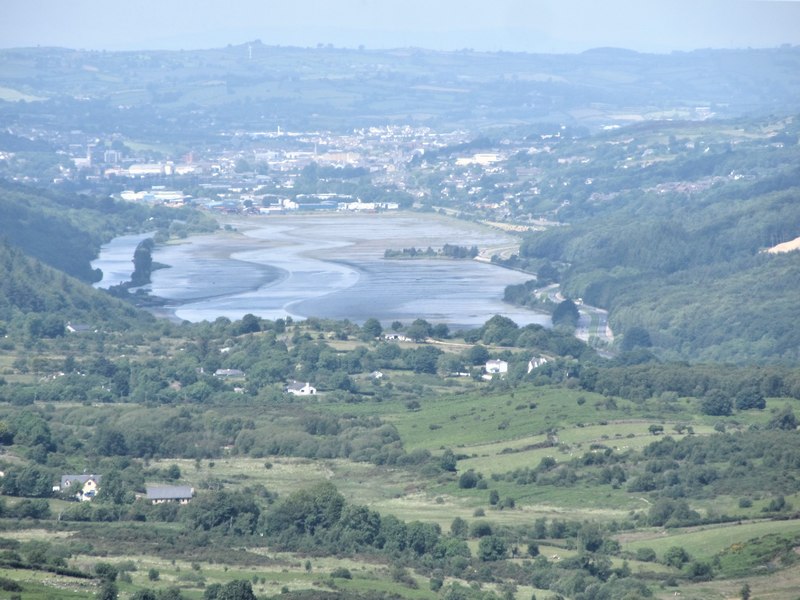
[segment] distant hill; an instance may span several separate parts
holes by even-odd
[[[695,118],[707,115],[730,116],[797,110],[800,96],[800,48],[741,50],[703,50],[659,55],[604,48],[573,55],[539,55],[520,53],[443,52],[418,49],[374,50],[275,47],[256,42],[223,48],[188,51],[103,52],[50,48],[0,49],[0,86],[43,101],[26,103],[25,124],[61,122],[65,130],[118,131],[131,137],[162,141],[190,141],[213,131],[234,129],[317,128],[342,129],[388,123],[422,124],[440,127],[488,128],[540,121],[597,126],[654,117]],[[0,115],[6,124],[20,119],[19,103],[0,101]]]

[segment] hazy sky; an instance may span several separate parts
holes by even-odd
[[[210,48],[259,39],[269,45],[315,46],[320,43],[343,47],[383,48],[413,46],[441,49],[501,50],[537,52],[579,52],[592,47],[613,46],[648,52],[664,52],[702,48],[772,47],[787,43],[800,46],[800,1],[734,0],[280,0],[4,0],[0,20],[0,47],[47,46],[108,50]]]

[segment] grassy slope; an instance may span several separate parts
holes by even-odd
[[[639,548],[653,548],[660,558],[672,546],[683,546],[691,556],[708,559],[728,548],[737,542],[775,533],[791,535],[800,534],[800,521],[775,521],[765,520],[760,521],[704,526],[673,531],[655,530],[634,534],[631,540],[626,542],[627,536],[621,536],[624,549],[634,551]]]

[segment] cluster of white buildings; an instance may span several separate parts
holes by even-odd
[[[105,177],[117,177],[136,178],[194,174],[200,171],[200,166],[195,164],[175,164],[170,161],[165,162],[153,163],[135,163],[128,166],[114,166],[104,169],[103,173]]]
[[[167,189],[162,186],[152,186],[149,190],[143,191],[138,191],[127,190],[120,193],[120,197],[124,200],[132,202],[141,202],[174,205],[184,204],[188,197],[181,191]]]

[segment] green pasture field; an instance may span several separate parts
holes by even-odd
[[[22,586],[22,592],[17,592],[22,600],[70,600],[84,599],[94,597],[97,589],[96,580],[71,577],[40,571],[24,569],[0,568],[0,576],[13,581]],[[0,598],[10,598],[14,592],[1,591]]]
[[[514,527],[530,525],[538,518],[575,520],[600,520],[607,521],[624,518],[628,512],[628,508],[609,508],[610,503],[583,503],[567,498],[571,490],[564,488],[553,488],[557,493],[548,493],[541,503],[535,503],[536,498],[525,498],[518,502],[516,508],[499,510],[489,506],[487,490],[480,490],[470,497],[461,497],[447,494],[433,495],[424,491],[374,503],[370,506],[382,514],[392,514],[405,521],[417,520],[437,523],[447,533],[454,518],[459,517],[471,524],[476,521],[487,521],[494,524]],[[484,516],[474,516],[477,509],[484,509]],[[590,499],[590,494],[584,495],[578,494],[579,498]],[[564,500],[564,504],[558,504],[558,500]]]
[[[647,512],[650,500],[610,485],[570,487],[519,485],[511,481],[490,479],[493,474],[500,475],[524,468],[535,468],[545,456],[564,463],[596,448],[612,448],[615,452],[638,451],[664,436],[654,436],[648,428],[655,424],[663,426],[665,434],[677,439],[684,437],[673,430],[675,424],[692,425],[695,435],[713,434],[715,421],[727,421],[729,428],[743,428],[752,423],[767,422],[771,410],[741,412],[731,417],[695,417],[689,412],[672,412],[668,418],[646,418],[653,406],[615,399],[616,407],[607,408],[606,399],[600,395],[570,389],[531,386],[510,392],[499,392],[488,389],[420,401],[420,408],[410,411],[405,400],[349,405],[319,404],[319,410],[336,414],[375,415],[396,425],[407,451],[424,448],[436,456],[449,447],[458,455],[458,473],[471,469],[484,475],[491,489],[497,490],[501,498],[514,498],[517,509],[492,512],[492,517],[507,523],[521,523],[527,518],[560,514],[567,518],[626,519],[631,511]],[[407,519],[434,520],[444,526],[456,515],[466,518],[475,508],[488,508],[488,489],[459,489],[455,478],[440,477],[436,482],[421,478],[416,486],[401,478],[407,487],[400,490],[396,484],[390,496],[380,499],[371,494],[374,508],[396,513]],[[738,498],[727,497],[710,501],[692,501],[692,506],[699,510],[749,518],[758,515],[759,504],[748,510],[738,508]],[[547,441],[547,430],[555,430],[554,447],[532,447]],[[677,409],[692,408],[692,404],[679,400]],[[783,405],[780,400],[771,399],[768,406],[779,407]],[[381,481],[382,471],[376,470],[377,481]],[[347,478],[336,477],[344,486]],[[524,517],[518,512],[522,508],[528,513]]]
[[[373,505],[384,500],[401,497],[420,486],[420,480],[407,470],[380,467],[367,463],[350,461],[343,459],[311,459],[280,457],[271,457],[267,459],[259,459],[244,457],[228,457],[207,461],[179,460],[167,459],[150,461],[153,468],[165,468],[176,463],[181,470],[183,483],[195,486],[198,491],[202,491],[202,483],[213,479],[223,483],[228,490],[258,484],[264,485],[269,491],[285,495],[325,480],[333,481],[341,493],[350,501],[360,504]],[[157,481],[147,483],[166,483]]]
[[[256,595],[274,595],[279,593],[284,586],[290,589],[306,589],[313,586],[314,581],[325,578],[330,569],[313,568],[310,573],[305,572],[301,558],[285,556],[275,562],[273,555],[265,555],[263,565],[244,567],[225,567],[215,564],[192,562],[181,560],[176,561],[145,555],[125,556],[123,560],[81,556],[75,557],[71,562],[79,568],[91,572],[97,562],[108,562],[118,565],[129,561],[135,564],[136,570],[128,573],[131,579],[130,583],[118,582],[118,586],[123,595],[142,588],[161,589],[174,586],[179,588],[187,598],[202,599],[204,587],[216,583],[223,584],[236,579],[250,580]],[[157,581],[151,581],[148,576],[150,569],[158,571],[159,576]],[[355,571],[354,566],[340,564]]]
[[[13,372],[13,363],[15,358],[15,354],[7,354],[4,352],[0,352],[0,375],[7,377],[7,376]]]
[[[468,494],[472,497],[481,498],[485,508],[489,508],[489,490],[496,490],[501,499],[512,498],[516,504],[514,509],[505,508],[501,510],[492,507],[492,514],[510,513],[506,518],[517,522],[521,519],[513,517],[520,510],[528,511],[537,517],[546,516],[556,518],[579,519],[624,520],[630,511],[646,509],[650,506],[636,496],[622,489],[613,489],[611,485],[581,486],[526,485],[522,486],[506,481],[490,481],[488,489],[457,490],[457,484],[452,484],[452,493]]]
[[[604,425],[565,428],[558,431],[559,446],[529,449],[529,447],[546,441],[546,436],[541,435],[509,441],[495,442],[468,447],[464,450],[471,450],[471,457],[459,461],[459,469],[472,469],[486,474],[507,472],[520,468],[537,466],[543,457],[553,457],[559,462],[564,462],[591,450],[591,445],[598,444],[612,449],[616,452],[624,452],[628,450],[640,450],[658,439],[649,432],[648,427],[655,422],[648,420],[632,420],[621,422],[609,422]],[[696,426],[694,432],[701,435],[711,433],[714,428],[707,426]],[[676,440],[685,437],[669,431],[670,427],[667,424],[664,430]]]
[[[0,376],[8,383],[18,383],[25,384],[34,383],[36,380],[36,376],[32,373],[18,373],[13,365],[16,355],[14,354],[6,354],[0,351]]]
[[[679,400],[674,411],[666,416],[654,416],[657,412],[651,401],[639,404],[616,398],[610,406],[606,397],[591,392],[546,386],[526,386],[507,393],[496,391],[487,386],[483,389],[420,399],[418,409],[410,410],[405,399],[357,404],[319,404],[319,410],[338,414],[379,416],[397,427],[407,451],[426,449],[434,453],[448,447],[458,454],[467,454],[472,459],[496,455],[505,448],[520,448],[532,443],[526,440],[539,439],[549,431],[556,431],[559,441],[587,452],[586,444],[599,443],[618,450],[640,449],[659,438],[649,432],[649,425],[663,425],[665,435],[681,438],[673,429],[676,424],[691,425],[697,435],[712,433],[717,422],[736,428],[765,423],[771,418],[770,408],[781,408],[785,402],[780,399],[769,399],[766,410],[737,413],[730,417],[712,417],[695,414],[693,402]],[[414,378],[417,383],[427,382],[424,378]]]
[[[631,534],[634,539],[629,539],[627,534],[618,537],[624,550],[634,552],[639,548],[653,548],[660,559],[669,548],[676,546],[682,547],[694,558],[708,559],[732,545],[773,533],[792,535],[800,534],[800,519],[792,520],[764,521],[710,525],[676,530],[653,530]]]
[[[344,590],[353,591],[362,593],[375,592],[385,592],[398,594],[410,600],[421,599],[434,599],[438,597],[438,594],[430,590],[428,578],[411,575],[417,583],[416,590],[410,587],[393,581],[389,579],[381,579],[374,577],[364,577],[354,574],[352,579],[335,579],[336,586]]]
[[[515,497],[517,508],[498,510],[489,506],[487,490],[459,490],[454,477],[440,483],[416,476],[412,470],[382,467],[340,459],[330,460],[314,460],[290,458],[264,459],[232,457],[211,461],[201,461],[199,469],[192,460],[153,460],[150,466],[163,469],[174,463],[181,468],[183,482],[201,491],[201,483],[212,478],[222,483],[229,489],[260,484],[282,496],[324,480],[334,481],[339,491],[352,503],[367,505],[383,514],[392,514],[406,521],[418,520],[437,523],[446,532],[456,515],[472,523],[475,509],[483,508],[487,515],[479,519],[512,526],[528,523],[539,517],[613,520],[625,518],[629,510],[647,509],[647,504],[623,491],[606,486],[600,495],[595,488],[563,488],[551,486],[518,486],[503,482],[491,482],[491,489],[498,489],[502,497]]]
[[[764,494],[763,497],[759,497],[751,498],[752,503],[752,507],[743,507],[739,506],[739,502],[740,496],[732,495],[719,495],[706,499],[696,499],[692,500],[691,504],[694,509],[707,514],[721,514],[743,519],[760,519],[770,502],[774,499],[772,496]],[[800,493],[783,496],[787,503],[796,508],[800,505]]]
[[[629,568],[634,572],[641,573],[653,573],[665,574],[677,572],[674,568],[659,563],[639,561],[632,559],[625,559],[617,557],[612,557],[611,560],[614,568],[622,567],[623,563],[627,563]],[[577,556],[579,553],[577,549],[569,549],[559,546],[540,543],[538,546],[540,554],[552,562],[557,562],[569,558]],[[514,559],[519,562],[523,562],[527,559]],[[477,551],[477,542],[476,545],[473,551]],[[524,546],[520,550],[525,551]]]
[[[286,553],[272,553],[267,550],[259,551],[253,551],[264,555],[264,564],[246,567],[223,567],[213,564],[191,562],[182,560],[175,561],[145,555],[129,556],[123,560],[81,556],[75,557],[71,562],[75,567],[91,572],[97,562],[109,562],[113,564],[133,563],[137,569],[129,572],[131,583],[117,582],[123,597],[140,588],[162,589],[173,586],[179,587],[186,598],[197,599],[203,598],[203,588],[214,583],[223,583],[236,579],[249,580],[256,595],[277,595],[285,588],[292,590],[316,588],[323,589],[340,589],[363,592],[385,591],[410,600],[436,598],[437,594],[429,590],[429,578],[407,570],[417,584],[416,589],[392,580],[389,566],[383,562],[325,557],[315,557]],[[331,578],[331,572],[338,568],[346,568],[352,573],[352,579]],[[149,581],[148,572],[153,568],[160,574],[157,581]],[[310,563],[310,571],[305,568],[306,560]],[[70,599],[77,596],[63,596]],[[463,580],[458,582],[467,585]]]
[[[257,595],[277,595],[285,587],[291,590],[319,587],[330,587],[330,572],[337,568],[347,568],[353,575],[353,580],[335,579],[336,586],[348,589],[386,589],[407,598],[433,598],[429,593],[419,594],[427,589],[427,581],[420,580],[420,590],[411,590],[390,580],[388,566],[382,562],[330,557],[310,557],[288,553],[274,553],[265,548],[246,548],[249,553],[263,556],[263,563],[249,566],[230,566],[185,560],[171,560],[144,554],[110,558],[77,555],[70,560],[70,565],[90,573],[97,562],[109,562],[113,564],[133,563],[136,569],[128,572],[131,582],[117,582],[122,596],[142,588],[161,589],[172,586],[180,587],[186,598],[202,599],[204,586],[239,579],[250,580]],[[159,572],[158,581],[151,581],[148,576],[150,568]],[[308,572],[304,566],[307,559],[312,565]]]
[[[679,588],[681,600],[728,600],[741,598],[741,589],[746,582],[751,588],[751,598],[759,600],[798,600],[800,587],[800,569],[785,569],[768,575],[754,576],[738,579],[719,580],[700,583],[682,583]],[[675,588],[667,588],[657,592],[655,596],[658,600],[675,600]]]
[[[72,534],[68,531],[53,531],[46,529],[29,528],[31,529],[26,529],[6,530],[0,531],[0,538],[17,540],[21,542],[36,541],[51,541],[54,539],[63,539],[68,537]]]
[[[629,418],[634,409],[634,404],[623,400],[617,400],[618,408],[610,410],[593,406],[606,400],[600,395],[580,391],[531,386],[504,393],[483,390],[452,396],[421,400],[419,410],[409,410],[403,401],[382,402],[379,407],[371,404],[354,406],[324,405],[323,410],[356,414],[377,414],[397,427],[407,451],[423,448],[433,451],[448,447],[455,450],[489,442],[497,443],[545,434],[550,429],[559,429],[577,423],[592,423]],[[581,395],[587,400],[583,407],[576,402]]]

